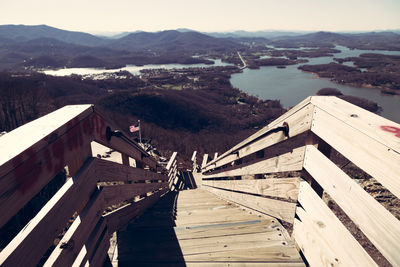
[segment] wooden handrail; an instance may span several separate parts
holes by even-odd
[[[319,97],[310,97],[270,124],[210,162],[202,164],[203,187],[221,197],[258,211],[294,224],[293,237],[309,263],[313,266],[335,265],[340,264],[348,266],[377,266],[374,261],[354,237],[338,219],[321,198],[324,191],[331,197],[388,261],[395,266],[400,265],[400,244],[395,241],[400,239],[400,221],[330,160],[330,150],[334,149],[351,162],[373,177],[395,196],[400,198],[400,125],[335,97]],[[264,158],[262,151],[266,152],[272,147],[280,147],[280,143],[289,144],[290,140],[302,133],[308,133],[303,147],[294,147],[289,152]],[[268,175],[285,171],[301,171],[301,178],[259,179],[253,175]],[[289,138],[280,133],[265,134],[287,121],[289,128]],[[242,159],[251,156],[256,159],[243,164]]]
[[[109,244],[110,234],[123,227],[171,189],[169,183],[177,173],[163,167],[136,143],[130,140],[121,132],[115,136],[110,135],[110,129],[116,129],[97,112],[91,104],[65,107],[15,130],[2,137],[0,141],[0,187],[0,210],[2,214],[0,221],[0,228],[54,178],[67,165],[72,176],[4,249],[0,253],[0,266],[35,266],[52,245],[57,236],[62,233],[69,219],[74,218],[73,223],[46,261],[45,266],[65,266],[75,264],[96,263],[101,264]],[[92,157],[90,145],[93,140],[121,153],[124,165]],[[129,166],[129,156],[136,161],[136,167]],[[176,155],[172,166],[177,166]],[[110,209],[115,211],[106,213]]]

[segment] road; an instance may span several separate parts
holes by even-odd
[[[243,67],[240,68],[243,69],[247,68],[247,64],[241,55],[239,51],[237,51],[237,53],[243,64]]]

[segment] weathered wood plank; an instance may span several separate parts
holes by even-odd
[[[281,155],[271,158],[257,162],[247,166],[231,170],[225,171],[224,170],[220,172],[207,175],[203,175],[203,179],[223,177],[228,177],[246,175],[251,175],[258,174],[279,172],[290,171],[294,171],[301,170],[303,162],[305,147],[300,147],[295,149],[291,152],[285,153]]]
[[[194,151],[191,158],[191,161],[194,162],[196,161],[197,153],[197,151]]]
[[[312,116],[313,105],[309,103],[311,98],[309,97],[297,105],[277,119],[262,129],[238,144],[231,149],[221,155],[216,159],[210,161],[203,170],[203,171],[212,169],[221,166],[245,156],[272,145],[284,140],[287,139],[282,133],[274,133],[263,138],[259,138],[270,130],[282,125],[286,121],[289,125],[289,136],[292,137],[310,129]],[[261,139],[250,145],[248,145],[258,138]],[[240,155],[235,155],[237,150]]]
[[[228,262],[230,263],[222,262],[199,262],[195,261],[191,262],[189,261],[185,261],[185,266],[190,267],[194,266],[201,267],[218,267],[223,266],[238,267],[255,266],[276,267],[303,267],[306,265],[302,262]]]
[[[90,160],[81,168],[75,176],[67,181],[61,188],[40,211],[14,239],[0,252],[0,265],[9,266],[28,266],[37,264],[43,255],[53,243],[55,238],[64,228],[68,220],[78,208],[87,201],[89,195],[93,192],[96,187],[93,165],[93,161]]]
[[[44,266],[71,266],[80,252],[83,246],[87,241],[94,228],[100,220],[104,206],[103,199],[101,195],[102,188],[99,189],[91,197],[88,203],[69,228],[49,257]]]
[[[168,182],[163,182],[161,183],[139,183],[119,185],[107,186],[103,187],[103,195],[105,206],[106,207],[116,204],[126,200],[132,200],[136,196],[142,195],[159,189],[168,188]]]
[[[90,143],[97,130],[96,123],[93,119],[93,113],[79,122],[78,118],[69,123],[69,127],[67,131],[61,134],[55,133],[49,135],[43,139],[49,144],[36,152],[30,149],[15,157],[11,161],[14,168],[4,176],[0,178],[0,214],[3,214],[0,218],[0,227],[2,226],[62,170],[67,165],[76,157],[82,153],[82,149],[85,149]],[[29,157],[29,160],[21,160],[21,158],[26,158]]]
[[[314,232],[313,239],[323,239],[317,242],[325,243],[326,249],[330,249],[331,253],[323,253],[327,255],[331,254],[335,255],[335,259],[332,259],[332,264],[337,264],[347,266],[354,266],[358,265],[363,266],[377,266],[376,264],[357,241],[334,214],[310,186],[307,182],[301,182],[300,190],[299,201],[303,208],[299,207],[297,208],[296,213],[299,217],[301,221],[311,228],[309,231]],[[314,250],[305,249],[304,253],[307,259],[309,253],[313,254]],[[324,258],[324,256],[319,257]]]
[[[400,128],[400,124],[392,121],[354,105],[337,97],[329,97],[313,96],[310,101],[319,108],[325,111],[331,115],[349,125],[350,125],[371,138],[389,147],[398,153],[400,153],[400,139],[397,135]]]
[[[231,201],[258,211],[291,223],[293,223],[294,216],[295,212],[296,204],[267,198],[229,191],[214,188],[207,186],[203,187],[211,192],[224,199]]]
[[[113,162],[100,159],[95,159],[95,165],[96,173],[99,182],[125,181],[126,182],[132,181],[153,180],[159,180],[166,181],[169,179],[166,175],[138,168],[123,165]]]
[[[358,226],[377,248],[388,260],[392,265],[400,265],[400,258],[398,252],[400,249],[399,239],[400,241],[400,222],[387,210],[365,191],[355,182],[313,146],[307,146],[304,167],[324,189]]]
[[[400,198],[400,154],[395,151],[391,148],[379,142],[350,125],[334,117],[321,109],[316,107],[313,122],[312,131],[324,140],[352,162],[375,178],[396,196]]]
[[[283,245],[282,242],[286,243],[281,236],[278,235],[277,231],[271,231],[267,232],[255,233],[236,235],[219,236],[215,237],[199,238],[195,240],[189,239],[179,240],[179,247],[183,256],[190,255],[208,254],[215,252],[227,252],[235,250],[245,249],[250,252],[254,249],[259,248],[265,248],[271,246],[281,246],[281,252],[285,254],[286,248],[293,249],[293,247]],[[135,256],[139,258],[143,257],[142,255],[149,251],[153,251],[159,247],[160,243],[156,243],[149,240],[140,239],[136,244],[125,248],[121,248],[121,253],[128,253],[132,256]],[[175,240],[166,240],[162,242],[163,248],[163,257],[166,258],[173,257],[172,253],[173,253],[172,249],[177,245]],[[231,254],[231,258],[235,256]]]
[[[209,252],[188,254],[181,255],[179,251],[158,251],[157,255],[146,253],[124,253],[124,255],[119,258],[122,265],[133,264],[142,265],[142,263],[150,262],[154,264],[165,263],[176,263],[178,262],[193,263],[211,262],[220,263],[224,262],[228,267],[232,263],[237,263],[239,262],[243,264],[255,262],[262,263],[266,262],[272,265],[269,266],[280,266],[272,264],[285,264],[282,266],[288,266],[292,263],[300,264],[300,266],[304,266],[304,264],[295,248],[287,243],[283,245],[282,241],[273,241],[271,242],[264,242],[264,246],[255,247],[250,250],[243,247],[226,251],[225,249],[221,251],[215,250]],[[239,240],[236,244],[246,243]]]
[[[159,241],[170,240],[191,240],[201,238],[228,236],[238,236],[244,234],[251,234],[269,232],[274,233],[272,237],[276,240],[284,240],[283,236],[278,234],[281,233],[275,229],[282,226],[275,223],[271,223],[271,220],[265,220],[260,218],[260,220],[255,220],[239,222],[235,222],[211,225],[173,227],[173,234],[164,228],[135,228],[131,227],[129,232],[124,233],[124,238],[129,239],[129,238],[146,239],[150,240],[154,238]]]
[[[202,184],[214,187],[219,188],[256,194],[264,196],[267,196],[283,198],[291,200],[297,200],[299,184],[299,177],[295,178],[266,179],[246,180],[204,180]]]
[[[201,163],[201,168],[204,168],[206,165],[208,161],[208,154],[204,154],[203,156],[202,165]]]
[[[173,152],[173,153],[167,164],[166,169],[169,170],[171,169],[173,163],[174,163],[177,156],[177,152]]]
[[[105,231],[101,238],[101,240],[96,248],[95,252],[94,253],[89,259],[89,266],[98,267],[102,267],[106,258],[107,254],[107,251],[110,245],[110,237],[107,232],[108,231]]]
[[[82,248],[80,253],[79,253],[72,266],[75,267],[81,266],[83,267],[91,256],[94,254],[96,247],[97,244],[101,241],[103,236],[107,234],[106,223],[104,219],[100,218],[99,222],[96,225],[85,244]]]
[[[159,200],[162,195],[166,193],[169,189],[164,189],[151,195],[137,202],[131,203],[116,210],[110,213],[105,216],[110,234],[123,227],[132,220],[141,214],[149,207]]]
[[[21,164],[30,158],[36,153],[51,143],[58,137],[62,135],[81,121],[93,113],[92,105],[74,105],[72,106],[66,106],[54,112],[48,114],[38,119],[21,126],[3,136],[0,140],[0,151],[3,151],[0,155],[0,177],[5,175],[17,166]]]

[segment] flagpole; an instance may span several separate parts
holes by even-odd
[[[141,144],[142,143],[141,136],[141,131],[140,120],[138,120],[139,126],[139,143]]]

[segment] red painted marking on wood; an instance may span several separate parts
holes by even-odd
[[[400,138],[400,128],[399,128],[392,126],[380,126],[380,128],[384,131],[392,133],[394,133],[396,137]]]
[[[27,192],[31,186],[36,183],[42,171],[41,161],[37,162],[34,157],[35,153],[32,149],[29,149],[24,152],[28,159],[21,165],[20,164],[23,159],[23,155],[21,154],[16,157],[13,161],[13,165],[15,168],[15,173],[18,190],[23,194]]]
[[[64,168],[65,161],[64,157],[65,149],[64,144],[62,139],[58,139],[54,144],[52,147],[52,151],[53,159],[55,159],[55,162],[54,169],[59,170],[60,170],[63,168]]]
[[[47,161],[47,170],[50,171],[52,170],[53,166],[51,158],[52,156],[49,149],[47,147],[46,150],[44,152],[44,158],[46,163]]]

